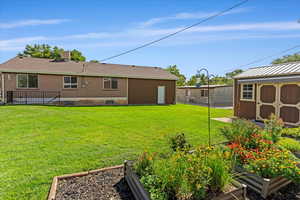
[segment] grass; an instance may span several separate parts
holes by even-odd
[[[172,133],[184,132],[191,144],[207,144],[208,140],[207,127],[207,108],[196,106],[179,104],[168,106],[144,106],[70,107],[24,106],[0,106],[0,199],[45,199],[51,183],[53,176],[99,168],[123,163],[124,159],[133,159],[144,150],[153,151],[166,151],[168,147],[166,137]],[[212,120],[212,133],[213,143],[224,141],[218,130],[224,123]],[[233,115],[231,110],[212,109],[212,117],[224,117]]]

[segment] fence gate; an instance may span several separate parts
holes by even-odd
[[[10,104],[37,104],[41,105],[52,104],[60,104],[60,92],[56,91],[7,91],[7,103]]]

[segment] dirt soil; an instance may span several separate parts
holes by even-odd
[[[92,174],[86,176],[63,179],[58,181],[57,191],[56,196],[56,200],[101,200],[135,200],[124,178],[123,173],[123,168],[118,168]]]

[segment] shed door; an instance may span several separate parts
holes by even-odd
[[[256,119],[259,120],[263,120],[269,118],[269,117],[272,113],[278,115],[278,99],[278,91],[277,93],[278,88],[276,84],[260,84],[258,85],[257,94],[257,106]]]
[[[287,124],[291,125],[295,125],[299,126],[300,125],[299,120],[300,98],[300,84],[298,83],[290,83],[286,84],[279,84],[279,94],[280,100],[278,104],[279,113],[279,117]]]
[[[158,86],[158,90],[157,101],[158,104],[165,104],[165,86]]]

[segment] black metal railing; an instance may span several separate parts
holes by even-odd
[[[59,91],[7,91],[7,103],[10,104],[38,104],[43,105],[56,104],[60,104],[60,100],[61,96]]]

